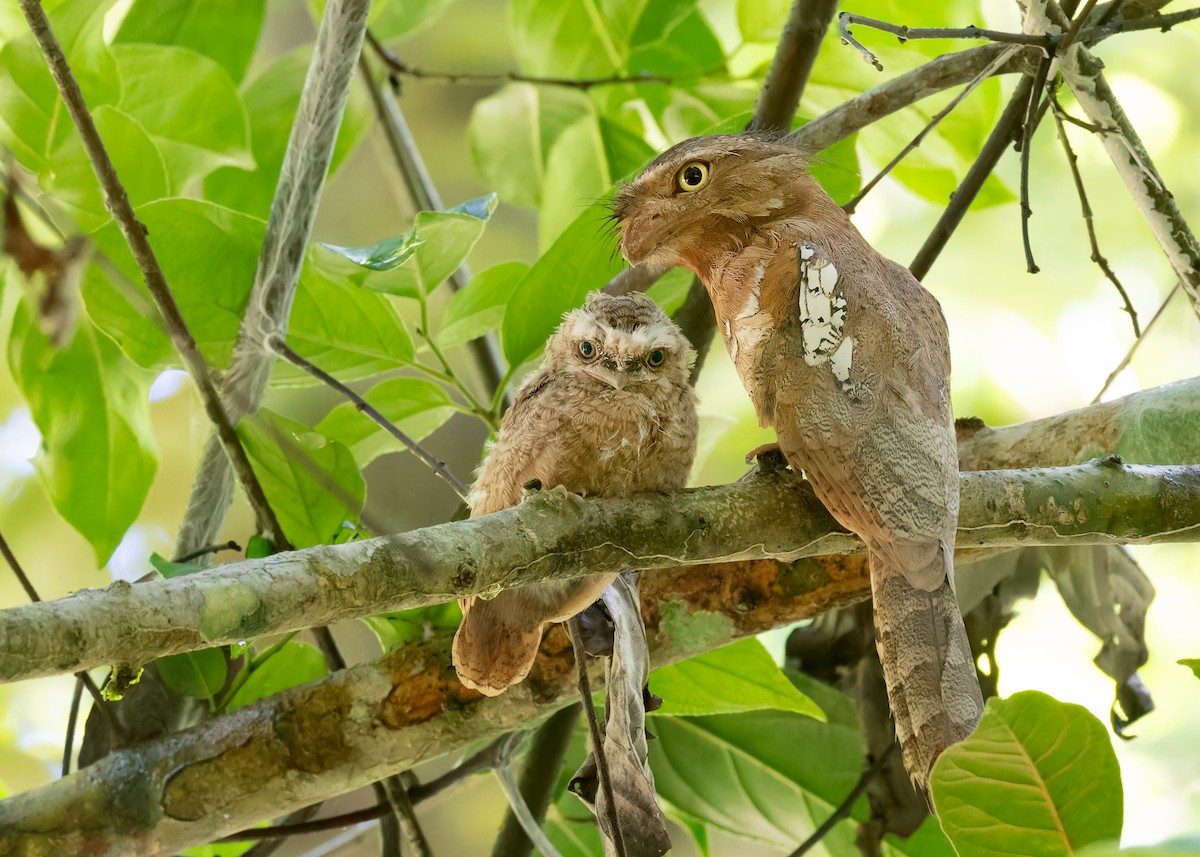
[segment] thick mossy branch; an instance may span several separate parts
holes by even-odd
[[[783,470],[737,484],[690,490],[674,496],[583,501],[560,490],[535,494],[518,506],[493,515],[335,547],[320,547],[230,564],[188,576],[133,585],[123,582],[51,602],[20,606],[0,613],[0,680],[8,681],[114,664],[135,666],[162,656],[392,610],[418,607],[540,580],[638,568],[650,569],[764,558],[789,559],[856,552],[860,543],[840,529],[803,481]],[[1060,468],[963,473],[959,545],[972,547],[1075,543],[1135,543],[1200,538],[1200,467],[1127,467],[1114,460]]]

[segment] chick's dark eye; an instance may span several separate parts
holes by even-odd
[[[584,360],[589,361],[593,359],[596,355],[596,349],[592,342],[585,340],[581,340],[578,345],[578,350],[580,355]]]
[[[659,349],[652,350],[647,357],[647,364],[652,367],[657,367],[662,365],[665,359],[665,354],[663,350]]]
[[[686,192],[695,192],[704,187],[708,182],[710,173],[708,164],[700,161],[692,161],[682,166],[676,174],[676,182],[679,190]]]

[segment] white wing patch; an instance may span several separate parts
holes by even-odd
[[[844,389],[848,388],[854,341],[849,338],[842,340],[846,313],[846,301],[837,288],[838,272],[833,262],[819,257],[817,245],[805,243],[800,246],[800,276],[799,315],[801,327],[803,356],[808,365],[815,367],[829,362],[835,377]]]

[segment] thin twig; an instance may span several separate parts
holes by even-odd
[[[864,60],[880,71],[884,68],[877,56],[854,38],[851,33],[850,26],[861,25],[896,35],[901,43],[911,40],[934,39],[960,39],[981,40],[1007,44],[1040,47],[1047,51],[1053,50],[1053,41],[1051,37],[1019,33],[1013,33],[983,29],[973,26],[962,28],[913,28],[843,11],[838,18],[839,30],[843,43],[850,45],[862,54]]]
[[[606,817],[613,846],[616,857],[626,857],[626,850],[617,812],[608,761],[604,746],[604,737],[598,722],[592,695],[583,642],[584,631],[579,617],[575,616],[568,621],[567,627],[575,658],[580,695],[587,723],[600,786],[605,803]]]
[[[847,203],[842,207],[848,214],[852,214],[862,199],[910,153],[918,147],[927,135],[969,95],[982,83],[988,79],[1015,54],[1017,49],[1013,48],[999,56],[964,87],[942,110],[935,114],[920,132]]]
[[[224,543],[205,546],[178,557],[171,559],[173,563],[180,564],[187,563],[200,557],[219,552],[228,550],[240,552],[244,549],[235,541],[230,540]]]
[[[1093,399],[1091,404],[1096,404],[1113,383],[1117,377],[1130,363],[1137,350],[1163,314],[1168,304],[1182,289],[1181,283],[1177,281],[1172,289],[1143,329],[1140,336],[1133,342],[1123,358],[1109,375],[1100,390]]]
[[[856,802],[866,790],[870,783],[882,770],[898,744],[893,742],[861,775],[855,786],[829,817],[802,843],[791,853],[788,857],[803,857],[817,844],[841,821],[849,816]]]
[[[1051,92],[1050,97],[1052,114],[1055,122],[1058,136],[1064,150],[1077,192],[1090,245],[1092,261],[1097,265],[1119,293],[1124,303],[1124,310],[1129,315],[1135,338],[1142,336],[1137,313],[1126,290],[1100,250],[1094,224],[1094,218],[1078,164],[1078,158],[1067,136],[1062,117],[1062,113],[1055,95]]]
[[[432,850],[417,819],[413,803],[400,775],[396,774],[383,781],[383,788],[393,813],[396,817],[415,857],[432,857]]]
[[[64,778],[69,774],[74,751],[74,741],[84,686],[82,679],[77,677],[75,681],[71,704],[70,703],[61,769],[61,774]]]
[[[1200,18],[1200,7],[1167,14],[1157,14],[1108,24],[1104,23],[1081,30],[1079,40],[1090,46],[1117,34],[1152,29],[1158,29],[1165,33],[1177,25]]]
[[[523,765],[517,792],[526,807],[535,826],[541,825],[555,790],[580,712],[580,706],[577,702],[554,713],[534,733]],[[492,857],[529,857],[534,844],[510,805],[492,850]]]
[[[1029,199],[1030,150],[1036,128],[1042,91],[1045,87],[1051,61],[1050,57],[1046,56],[1041,58],[1033,77],[1021,139],[1020,180],[1020,203],[1022,238],[1028,274],[1037,274],[1039,269],[1034,260],[1029,231],[1029,221],[1032,215]]]
[[[394,91],[385,90],[376,78],[364,53],[359,59],[359,68],[403,183],[410,199],[417,210],[442,210],[442,201],[429,175],[403,114]],[[490,396],[500,390],[504,373],[504,361],[494,336],[486,335],[470,342],[468,346]],[[462,290],[470,280],[470,272],[464,262],[448,278],[449,288],[453,291]],[[374,47],[380,43],[368,29],[367,38]],[[509,404],[506,391],[504,405]]]
[[[468,491],[452,472],[447,464],[433,456],[416,441],[396,426],[353,390],[291,349],[278,335],[273,334],[266,339],[266,344],[272,351],[320,380],[340,393],[355,404],[357,410],[365,414],[403,444],[449,485],[461,499],[466,500]]]
[[[4,536],[0,532],[0,553],[18,580],[31,602],[37,603],[43,601]],[[85,670],[75,673],[78,684],[85,686],[93,698],[95,705],[108,725],[113,736],[121,736],[122,732],[114,721],[101,691]],[[69,742],[64,754],[68,761],[73,738],[73,727],[69,732]],[[69,728],[73,725],[69,722]]]
[[[508,82],[517,82],[574,88],[585,91],[600,86],[651,84],[668,85],[703,79],[723,72],[725,68],[718,68],[700,75],[678,78],[650,74],[635,76],[615,75],[585,79],[533,76],[511,71],[490,73],[432,71],[414,67],[405,62],[383,45],[373,33],[368,32],[367,39],[373,50],[392,74],[415,79],[439,81],[449,83],[497,84]]]
[[[795,0],[781,34],[780,40],[761,91],[749,129],[764,131],[786,131],[790,128],[825,35],[837,6],[836,0]]]
[[[1032,86],[1032,77],[1025,74],[1014,91],[1009,102],[975,160],[955,191],[926,240],[909,266],[914,276],[923,279],[959,225],[979,191],[1018,132]]]
[[[206,412],[255,512],[257,526],[264,535],[281,545],[284,536],[227,413],[209,369],[179,309],[147,237],[147,230],[138,220],[97,129],[62,49],[38,0],[20,0],[21,7],[67,108],[79,132],[86,152],[104,193],[106,206],[118,224],[142,273],[145,282],[167,326],[168,333],[198,390]]]
[[[377,819],[391,812],[391,806],[382,802],[373,806],[326,818],[262,828],[251,828],[220,838],[217,842],[237,842],[286,837],[336,829]],[[427,783],[415,785],[408,789],[409,797],[414,805],[435,797],[470,776],[481,771],[493,768],[497,763],[503,748],[511,737],[507,734],[497,739],[459,765]]]
[[[1068,30],[1065,35],[1056,47],[1056,51],[1061,55],[1077,38],[1083,25],[1092,12],[1098,1],[1099,0],[1086,0],[1083,9],[1078,12],[1074,17]]]

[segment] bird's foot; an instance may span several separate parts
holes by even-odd
[[[753,468],[740,478],[738,482],[745,482],[757,473],[767,473],[784,469],[788,466],[778,442],[760,445],[745,455],[746,463],[756,462]]]
[[[757,459],[773,453],[782,456],[783,454],[777,441],[772,443],[763,444],[749,451],[745,456],[745,463],[750,464]]]

